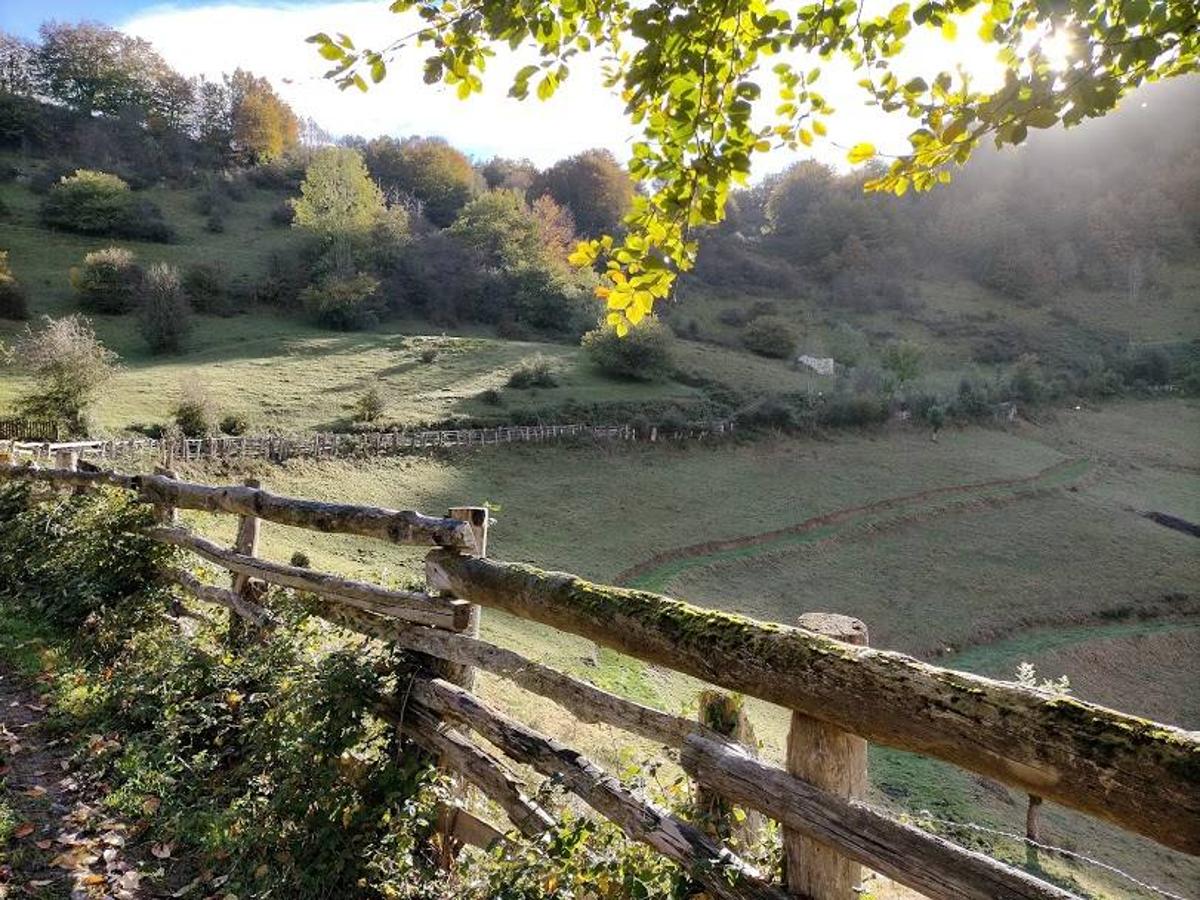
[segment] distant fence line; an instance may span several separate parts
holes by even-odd
[[[0,417],[0,440],[37,441],[57,441],[63,436],[60,424],[52,420],[29,419],[13,417]]]
[[[163,462],[258,458],[281,461],[292,458],[335,458],[347,456],[377,456],[435,448],[481,446],[511,443],[542,443],[584,438],[600,441],[637,441],[697,440],[730,435],[735,428],[731,421],[693,423],[680,428],[653,426],[640,430],[631,425],[594,425],[580,424],[512,426],[471,429],[414,430],[353,433],[321,432],[309,435],[271,435],[188,438],[141,438],[61,442],[48,441],[34,442],[11,441],[8,446],[11,455],[48,459],[67,452],[83,458],[105,460],[157,458]]]

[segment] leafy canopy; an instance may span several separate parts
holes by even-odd
[[[609,320],[620,333],[650,313],[656,300],[667,296],[678,270],[691,268],[698,250],[691,229],[721,220],[731,185],[747,180],[753,155],[783,146],[795,149],[826,137],[830,105],[815,87],[821,68],[797,65],[799,57],[845,62],[861,73],[859,84],[873,104],[914,119],[911,147],[866,184],[868,189],[903,194],[910,189],[925,190],[944,180],[989,136],[998,146],[1023,142],[1029,129],[1073,124],[1111,111],[1123,94],[1143,82],[1197,71],[1200,14],[1194,0],[917,0],[890,6],[853,0],[793,3],[764,0],[694,0],[636,3],[625,0],[529,0],[521,5],[488,0],[395,0],[390,7],[397,14],[415,10],[424,25],[381,49],[358,49],[348,35],[316,34],[309,39],[334,67],[327,74],[343,87],[367,88],[387,76],[387,59],[410,44],[427,47],[424,81],[453,85],[462,99],[482,90],[485,66],[497,43],[535,48],[540,60],[517,71],[509,94],[549,99],[569,74],[572,61],[580,54],[602,52],[609,86],[621,93],[630,121],[641,129],[628,169],[649,190],[633,202],[622,241],[606,236],[582,243],[573,258],[578,265],[603,264],[607,283],[597,290],[608,302]],[[901,83],[892,65],[913,28],[934,28],[952,39],[967,16],[983,13],[978,35],[996,48],[1007,72],[999,90],[980,90],[966,72],[929,72]],[[864,141],[849,147],[848,161],[859,164],[878,157],[875,146]],[[1065,38],[1069,49],[1067,67],[1055,70],[1048,50]],[[777,98],[768,98],[756,78],[770,66],[778,82]]]

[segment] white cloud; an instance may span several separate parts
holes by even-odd
[[[635,131],[624,119],[620,99],[602,85],[599,57],[575,59],[569,77],[550,101],[516,101],[506,96],[514,71],[528,60],[501,49],[488,64],[484,93],[461,102],[448,87],[425,85],[421,78],[423,50],[410,47],[389,65],[388,78],[365,94],[352,90],[342,92],[321,76],[326,66],[305,38],[318,31],[348,33],[358,45],[380,47],[414,27],[414,18],[390,13],[382,0],[305,6],[223,4],[184,8],[162,7],[142,12],[119,27],[151,41],[174,67],[185,73],[215,77],[241,66],[269,78],[288,102],[335,134],[439,135],[479,159],[498,155],[529,158],[541,166],[589,147],[606,147],[624,160]],[[845,65],[825,63],[818,87],[838,111],[830,123],[830,139],[802,155],[841,165],[847,145],[871,138],[883,151],[908,147],[904,137],[913,124],[864,106],[856,75]],[[931,75],[960,61],[976,72],[993,68],[981,43],[969,38],[951,46],[931,31],[914,33],[899,67],[903,75]],[[756,176],[783,168],[799,155],[777,152],[755,159]],[[772,106],[769,84],[764,106]]]

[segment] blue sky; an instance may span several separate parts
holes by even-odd
[[[347,32],[361,46],[382,48],[389,38],[410,31],[415,23],[388,11],[388,0],[304,0],[276,3],[247,0],[183,0],[167,3],[138,0],[0,0],[0,28],[33,38],[42,20],[99,20],[151,41],[168,62],[184,74],[215,78],[240,66],[270,78],[284,98],[303,116],[310,116],[334,134],[389,135],[436,134],[481,160],[494,155],[526,157],[543,166],[586,148],[603,146],[626,160],[634,133],[622,115],[622,104],[602,83],[598,60],[578,57],[567,80],[551,101],[514,101],[506,96],[514,72],[533,57],[501,51],[488,65],[484,94],[461,102],[447,88],[424,86],[421,76],[423,52],[415,47],[391,63],[387,80],[364,96],[355,91],[341,92],[320,76],[326,67],[303,38],[318,31]],[[908,149],[905,136],[912,125],[863,106],[855,74],[847,66],[825,62],[820,86],[839,112],[829,122],[829,139],[804,153],[837,165],[844,164],[845,148],[869,138],[883,151]],[[950,44],[934,31],[922,30],[910,36],[909,49],[897,69],[906,77],[935,74],[960,62],[980,75],[995,67],[973,36]],[[756,176],[785,167],[798,155],[778,151],[755,160]],[[963,28],[959,34],[973,35],[975,28]]]

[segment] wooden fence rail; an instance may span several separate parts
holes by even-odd
[[[554,823],[506,761],[468,737],[478,733],[507,757],[559,782],[601,815],[686,868],[714,898],[800,896],[792,867],[826,871],[830,858],[871,868],[936,900],[1063,900],[1074,895],[1024,872],[868,808],[818,769],[846,767],[847,759],[812,760],[805,777],[758,760],[747,749],[697,722],[638,704],[479,638],[471,605],[494,608],[584,637],[636,657],[784,707],[820,728],[932,756],[1094,815],[1187,853],[1200,854],[1200,735],[1068,698],[922,663],[909,657],[832,638],[818,630],[768,623],[696,607],[658,595],[592,584],[574,576],[486,559],[486,511],[462,506],[452,518],[279,497],[257,487],[194,485],[162,475],[138,476],[5,466],[0,476],[72,488],[114,486],[131,490],[158,509],[201,509],[294,526],[428,546],[425,592],[403,591],[260,559],[254,551],[228,550],[175,524],[156,525],[146,533],[226,569],[239,579],[232,590],[207,584],[181,569],[164,573],[193,597],[231,609],[263,638],[275,624],[267,604],[237,588],[248,583],[281,585],[316,599],[315,612],[335,624],[444,662],[448,668],[420,673],[406,686],[405,699],[373,697],[376,712],[497,803],[522,835],[537,836]],[[755,870],[712,836],[641,799],[591,760],[483,703],[469,691],[469,679],[446,679],[478,668],[555,702],[584,722],[604,722],[679,750],[683,769],[707,790],[781,822],[789,864],[787,884]],[[839,878],[806,880],[805,894],[817,900],[851,900]],[[467,817],[460,830],[476,844],[495,840],[490,825]],[[827,756],[848,753],[835,741],[822,745]]]

